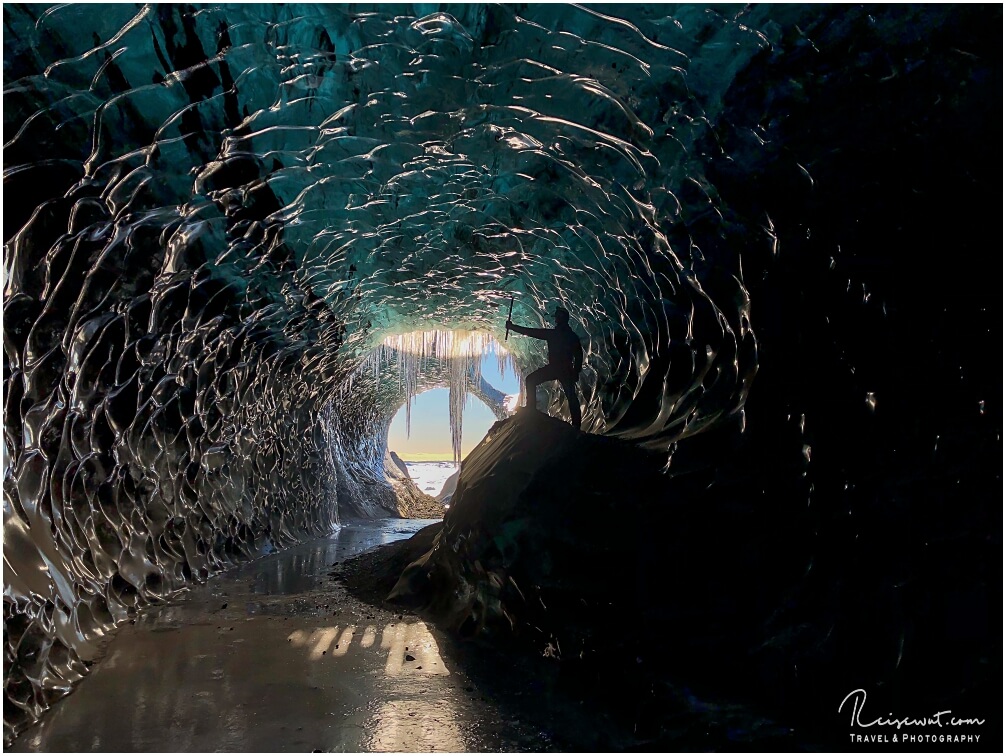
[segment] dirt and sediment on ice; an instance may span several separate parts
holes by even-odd
[[[349,590],[367,601],[411,608],[448,632],[473,671],[484,670],[483,692],[511,698],[522,717],[556,725],[555,743],[566,750],[840,750],[848,747],[848,720],[835,714],[844,696],[870,682],[870,704],[877,712],[950,710],[993,721],[998,714],[982,707],[993,698],[995,668],[983,657],[964,669],[949,662],[965,625],[926,621],[932,607],[959,601],[952,548],[915,567],[928,576],[926,601],[913,603],[904,558],[895,547],[901,502],[860,510],[853,531],[846,512],[808,506],[807,481],[738,439],[730,427],[701,434],[676,449],[672,463],[626,441],[574,431],[569,425],[537,412],[523,412],[495,424],[463,463],[445,520],[405,541],[341,566],[338,573]]]
[[[407,607],[443,628],[456,640],[452,653],[470,675],[481,695],[492,695],[516,717],[549,731],[549,736],[562,750],[703,750],[792,749],[801,747],[789,727],[764,712],[754,698],[722,682],[723,672],[752,646],[755,622],[734,622],[741,610],[762,618],[767,612],[754,596],[742,607],[709,591],[733,579],[740,565],[728,558],[744,526],[720,527],[720,536],[703,540],[707,552],[697,564],[682,524],[691,518],[688,532],[714,529],[711,517],[673,498],[661,460],[628,443],[574,431],[569,425],[541,414],[524,412],[496,424],[464,463],[446,520],[426,527],[410,539],[383,547],[336,566],[332,573],[358,598],[376,605]],[[699,659],[716,659],[712,675]]]

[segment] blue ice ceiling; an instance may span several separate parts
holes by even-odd
[[[407,397],[394,371],[347,383],[384,338],[429,329],[479,329],[501,338],[511,295],[515,320],[537,326],[555,305],[565,305],[589,349],[582,380],[586,429],[629,438],[667,455],[670,472],[691,472],[753,448],[743,467],[711,478],[845,510],[849,487],[894,468],[910,479],[938,435],[964,438],[958,454],[999,444],[1001,382],[981,362],[999,344],[998,245],[986,246],[980,228],[1001,221],[1001,9],[940,6],[550,5],[170,5],[4,6],[5,440],[10,462],[4,481],[7,657],[5,733],[21,728],[80,676],[102,633],[143,606],[258,550],[327,530],[346,514],[369,513],[360,482],[379,478],[388,423]],[[519,367],[532,368],[542,356],[525,342],[510,340]],[[428,370],[422,386],[444,385],[441,364]]]

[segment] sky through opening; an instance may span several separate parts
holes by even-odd
[[[448,388],[430,390],[419,395],[413,400],[411,411],[411,435],[406,437],[404,405],[396,414],[389,429],[388,447],[406,461],[453,461],[449,419]],[[496,419],[492,412],[479,400],[470,394],[467,398],[462,425],[462,458],[468,454],[482,439]],[[496,388],[508,395],[518,394],[520,386],[518,377],[508,366],[500,373],[498,361],[494,354],[487,354],[482,357],[481,368],[482,376]]]

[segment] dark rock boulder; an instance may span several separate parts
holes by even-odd
[[[507,627],[536,640],[543,650],[558,639],[577,654],[607,627],[641,618],[646,623],[674,622],[668,631],[691,649],[721,654],[724,646],[746,648],[753,642],[758,621],[770,613],[781,592],[801,573],[799,550],[772,549],[787,538],[771,512],[758,517],[731,503],[695,505],[694,489],[706,486],[687,477],[672,479],[662,472],[662,460],[627,442],[575,431],[567,424],[537,412],[524,412],[496,424],[465,461],[443,529],[430,550],[406,569],[390,597],[423,605],[464,634],[494,633]],[[748,590],[757,582],[766,583],[758,591]]]
[[[749,483],[760,458],[749,445],[716,444],[711,435],[707,452],[719,465],[683,464],[668,473],[651,454],[628,442],[576,432],[567,424],[533,411],[496,423],[465,461],[440,534],[424,533],[426,550],[403,571],[387,599],[412,604],[462,636],[521,646],[532,654],[561,660],[562,669],[582,670],[602,698],[624,684],[646,699],[652,686],[702,684],[833,737],[833,708],[820,705],[823,692],[855,690],[866,677],[877,682],[877,697],[900,695],[901,709],[940,699],[944,709],[973,708],[982,695],[982,674],[971,666],[944,670],[934,649],[951,647],[961,622],[933,610],[958,594],[949,586],[931,583],[929,615],[907,604],[885,604],[893,576],[877,562],[850,567],[832,552],[845,535],[840,523],[826,521],[781,486],[752,497]],[[892,643],[907,648],[911,641],[913,657],[888,657]],[[946,698],[950,673],[964,684],[962,692]],[[875,530],[887,515],[878,510],[867,525]],[[941,562],[931,570],[952,568]],[[920,672],[938,670],[928,679]]]
[[[391,461],[406,478],[411,478],[407,466],[403,460],[399,457],[395,451],[389,450],[389,454]]]
[[[435,519],[441,518],[444,513],[443,503],[420,490],[411,477],[405,464],[395,452],[390,451],[385,458],[385,474],[387,482],[393,492],[396,510],[398,515],[404,518]]]
[[[436,498],[443,504],[449,504],[456,490],[460,473],[460,469],[453,473],[444,483]]]

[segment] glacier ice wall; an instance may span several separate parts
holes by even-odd
[[[142,606],[235,560],[331,527],[343,512],[369,505],[352,497],[384,451],[386,420],[403,400],[393,375],[346,392],[347,381],[386,337],[431,329],[480,329],[501,338],[508,297],[515,296],[514,320],[534,324],[556,304],[566,306],[589,347],[583,376],[584,428],[668,450],[670,474],[692,473],[741,488],[766,507],[794,501],[853,536],[866,532],[866,511],[902,511],[968,547],[974,531],[948,523],[950,497],[957,523],[988,522],[988,493],[1001,477],[1001,373],[986,362],[1001,342],[998,247],[984,243],[985,226],[1001,217],[1001,7],[635,6],[321,6],[294,5],[4,6],[4,79],[5,671],[5,736],[21,729],[82,674],[103,632]],[[516,362],[526,370],[543,357],[528,340],[510,340]]]

